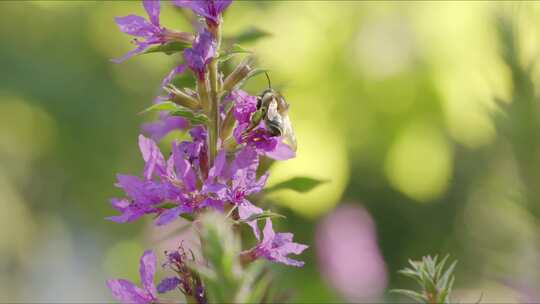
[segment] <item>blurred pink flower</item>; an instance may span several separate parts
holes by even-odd
[[[381,297],[387,285],[387,273],[386,266],[378,248],[375,227],[372,217],[365,209],[356,204],[347,204],[339,207],[332,213],[322,220],[317,228],[316,243],[319,266],[323,275],[338,292],[347,300],[351,302],[373,302]]]

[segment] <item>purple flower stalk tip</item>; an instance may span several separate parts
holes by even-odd
[[[190,9],[196,14],[206,18],[209,23],[214,26],[220,23],[221,15],[227,8],[232,2],[232,0],[173,0],[173,3],[177,6]]]
[[[154,284],[154,279],[157,261],[155,254],[149,250],[144,252],[140,260],[140,273],[141,283],[143,288],[138,287],[130,281],[122,279],[111,279],[107,281],[107,287],[111,290],[113,297],[123,303],[130,304],[144,304],[157,302],[157,290]]]
[[[149,21],[143,17],[136,15],[130,15],[122,17],[116,17],[115,20],[121,31],[129,35],[144,39],[141,41],[136,38],[132,41],[137,45],[137,48],[127,53],[123,56],[112,60],[116,63],[120,63],[130,58],[147,50],[150,46],[162,44],[172,41],[180,41],[190,43],[193,38],[191,34],[187,33],[171,31],[160,25],[160,0],[143,0],[143,5],[147,13]]]

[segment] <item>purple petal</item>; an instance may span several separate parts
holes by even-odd
[[[152,198],[148,196],[148,194],[146,191],[144,183],[139,177],[135,176],[118,174],[117,179],[118,181],[116,185],[124,190],[124,191],[130,198],[139,203],[143,205],[148,205],[152,203]]]
[[[213,37],[211,33],[204,29],[196,38],[194,42],[192,48],[184,49],[184,58],[187,64],[190,68],[197,76],[200,80],[204,79],[204,74],[206,70],[206,67],[209,63],[211,59],[215,56],[217,44]]]
[[[231,4],[232,0],[173,0],[173,3],[178,6],[191,9],[195,13],[199,15],[207,18],[211,20],[216,23],[220,22],[219,21],[219,15]]]
[[[251,121],[251,117],[253,113],[257,110],[257,98],[248,94],[248,93],[242,90],[235,90],[229,95],[234,101],[234,111],[233,113],[237,121],[241,124],[247,124]]]
[[[207,4],[207,0],[198,1],[196,0],[173,0],[174,4],[180,7],[187,8],[191,9],[193,12],[199,15],[209,18],[211,18],[211,17],[208,13]]]
[[[271,260],[277,262],[278,262],[286,265],[298,267],[303,267],[305,263],[302,261],[295,260],[284,256],[279,256]]]
[[[119,58],[112,59],[113,62],[118,64],[123,62],[128,59],[145,51],[149,46],[149,44],[143,42],[139,42],[141,43],[138,43],[138,47],[134,50],[130,51],[123,56]]]
[[[205,207],[211,207],[218,211],[223,212],[224,210],[224,202],[221,200],[217,200],[210,198],[206,198],[200,205],[200,207],[204,208]]]
[[[173,152],[173,157],[178,178],[182,180],[184,184],[189,191],[194,191],[196,188],[196,184],[197,178],[195,173],[191,165],[187,160],[183,158],[183,154],[180,150],[178,145],[173,145],[172,154]]]
[[[159,17],[160,13],[160,1],[158,0],[143,0],[143,5],[150,19],[151,23],[157,27],[161,26],[160,25]]]
[[[126,280],[120,279],[116,280],[107,280],[107,286],[111,291],[114,298],[123,303],[130,304],[142,304],[151,303],[153,300],[145,291],[139,288],[132,283]]]
[[[251,215],[255,214],[259,214],[263,212],[263,210],[250,203],[249,201],[245,200],[238,206],[239,215],[240,219],[244,220],[245,219],[249,218]],[[252,229],[257,240],[260,240],[260,230],[257,224],[256,220],[248,222],[247,223]],[[266,228],[265,226],[265,230],[266,232]]]
[[[165,225],[177,219],[184,211],[182,207],[176,207],[163,212],[155,222],[156,225],[159,226]]]
[[[205,141],[207,136],[207,133],[204,127],[200,126],[196,126],[189,132],[191,137],[192,137],[193,141]]]
[[[140,260],[140,272],[141,282],[143,286],[148,292],[151,295],[155,298],[157,294],[156,288],[154,284],[154,278],[156,270],[157,259],[155,255],[152,250],[146,250]]]
[[[302,253],[308,246],[292,242],[293,238],[293,233],[275,233],[273,229],[271,220],[267,218],[263,233],[264,237],[263,241],[255,248],[256,256],[263,257],[271,261],[277,262],[292,266],[300,267],[304,266],[304,262],[295,260],[288,257],[286,255],[293,254],[297,255]]]
[[[153,181],[142,180],[136,176],[118,174],[117,179],[118,181],[116,185],[124,190],[128,197],[133,200],[136,205],[142,208],[149,208],[156,204],[162,203],[164,200],[169,198],[170,188],[167,184],[160,183]]]
[[[144,175],[147,180],[151,180],[155,170],[159,175],[165,175],[165,161],[163,156],[159,148],[155,142],[151,139],[147,138],[142,135],[139,135],[139,147],[145,162]]]
[[[180,285],[181,281],[178,277],[170,277],[164,279],[159,283],[157,287],[157,291],[160,293],[165,293],[170,291],[176,288]]]
[[[216,11],[219,13],[221,13],[231,5],[232,1],[233,0],[214,0]]]
[[[273,151],[269,152],[266,152],[265,155],[270,158],[277,160],[287,160],[295,157],[296,155],[295,151],[290,148],[287,144],[280,142]]]
[[[152,36],[154,27],[144,18],[140,16],[134,15],[130,15],[123,17],[115,17],[115,21],[119,27],[121,31],[130,35],[146,38]]]
[[[162,87],[164,87],[170,83],[176,75],[182,74],[185,72],[186,66],[185,64],[181,64],[172,69],[163,80],[162,83]]]
[[[121,215],[114,216],[108,217],[106,219],[114,222],[121,223],[131,222],[141,217],[146,214],[145,210],[131,206],[124,210],[123,209]]]
[[[213,167],[210,169],[209,174],[209,179],[212,179],[216,177],[220,177],[223,171],[223,169],[226,163],[226,151],[224,150],[220,150],[215,159]]]
[[[205,183],[202,188],[202,193],[205,194],[213,194],[219,198],[221,200],[226,200],[227,198],[228,189],[229,189],[226,185],[219,183]]]
[[[141,126],[142,131],[150,136],[154,141],[159,141],[165,137],[166,135],[175,130],[181,130],[186,129],[189,125],[188,121],[182,117],[173,116],[167,115],[160,115],[160,119],[154,122],[146,123]]]
[[[256,151],[256,150],[251,147],[246,147],[237,152],[233,165],[235,170],[240,170],[250,168],[256,168],[258,165],[258,155]]]
[[[111,198],[111,203],[112,207],[119,211],[122,211],[128,208],[130,204],[129,200],[125,199],[119,199],[113,198],[112,200]]]
[[[284,254],[293,254],[298,255],[308,248],[308,246],[303,244],[292,242],[292,233],[287,233],[291,235],[290,236],[291,240],[282,246],[280,248],[280,252]],[[285,233],[280,233],[277,235],[283,234]]]
[[[250,195],[262,191],[267,181],[269,176],[269,172],[266,173],[260,177],[258,181],[254,181],[248,185],[247,184],[246,195]]]
[[[264,234],[263,243],[266,244],[272,242],[275,236],[275,231],[274,233],[272,221],[268,218],[266,220],[265,226],[263,230],[263,236]]]

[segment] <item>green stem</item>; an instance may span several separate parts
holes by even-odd
[[[220,105],[219,98],[218,66],[217,58],[219,55],[219,50],[221,43],[221,23],[213,30],[216,41],[216,53],[209,65],[210,94],[210,117],[209,140],[209,165],[212,166],[217,153],[220,124],[219,105]]]
[[[210,102],[208,94],[208,89],[207,84],[206,77],[205,75],[205,79],[198,79],[197,82],[197,88],[200,101],[202,107],[206,115],[207,114],[208,115],[211,109],[210,106]]]
[[[186,302],[189,304],[198,304],[198,303],[197,299],[193,296],[189,296],[187,295],[185,296],[186,298]]]

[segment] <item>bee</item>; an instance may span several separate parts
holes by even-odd
[[[272,90],[270,79],[267,73],[265,73],[268,81],[268,88],[261,93],[257,98],[257,111],[252,114],[251,122],[247,129],[244,132],[244,136],[255,128],[263,121],[270,135],[276,137],[282,136],[286,143],[296,152],[297,146],[296,139],[294,131],[292,127],[291,121],[288,115],[289,105],[281,94],[273,89]]]

